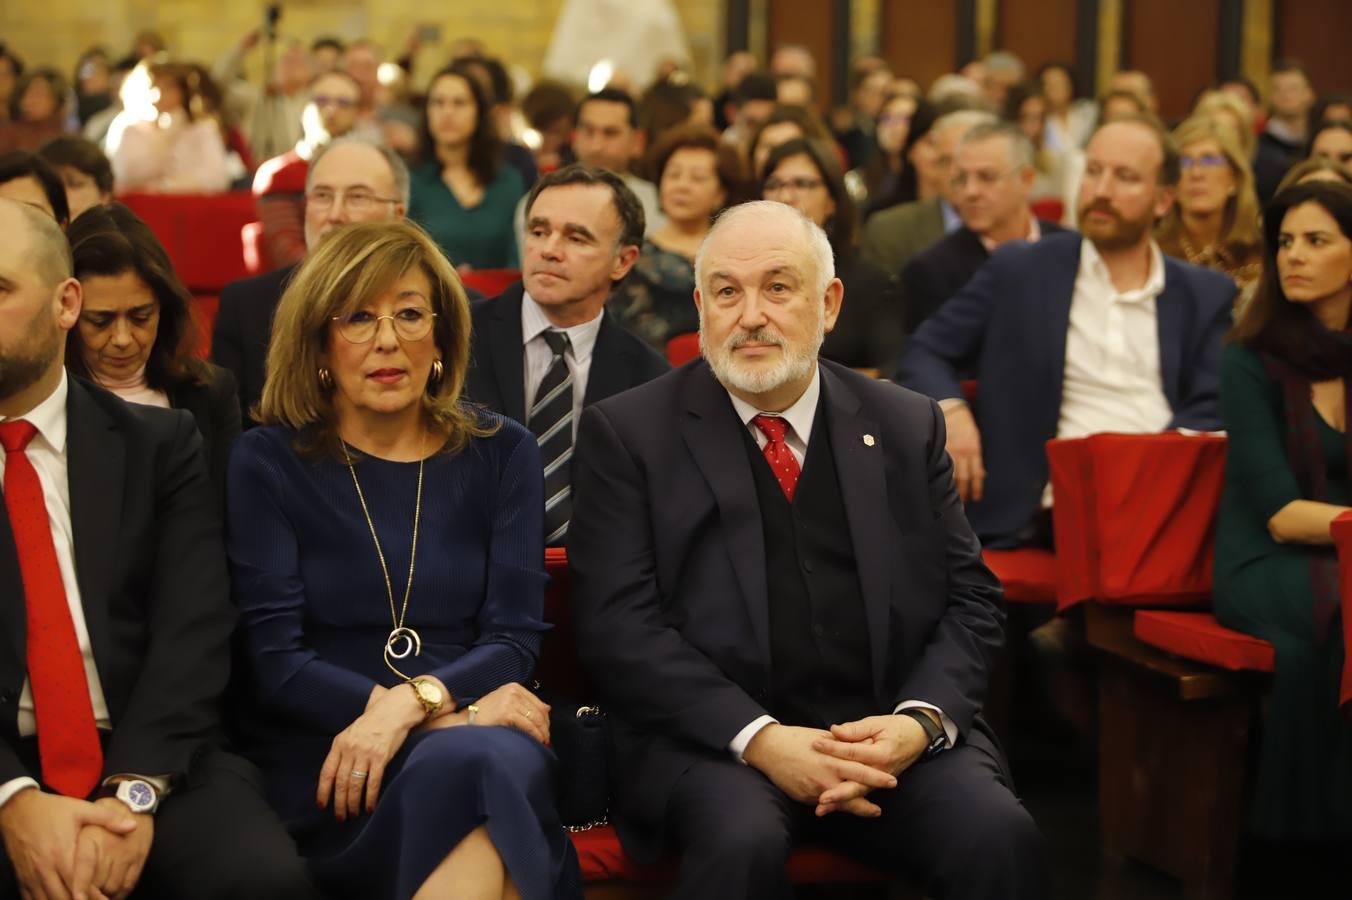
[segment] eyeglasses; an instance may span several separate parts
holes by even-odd
[[[982,170],[970,173],[959,173],[950,180],[950,184],[953,190],[961,190],[965,188],[969,181],[975,181],[978,186],[984,188],[992,187],[1005,177],[1021,169],[1021,166],[1016,166],[1009,169],[997,172],[988,170]]]
[[[406,307],[393,314],[378,316],[366,310],[357,310],[347,314],[332,317],[341,336],[350,343],[363,344],[372,341],[376,336],[381,320],[389,319],[397,337],[404,340],[417,341],[427,336],[437,315],[424,307]]]
[[[775,193],[790,189],[796,192],[804,192],[813,190],[823,185],[823,180],[819,178],[801,177],[786,179],[772,178],[765,180],[763,191],[766,194]]]
[[[400,199],[381,197],[368,190],[362,189],[340,192],[325,188],[316,188],[306,194],[307,204],[318,211],[330,208],[336,201],[342,203],[350,212],[361,213],[372,208],[376,203],[400,203]]]
[[[312,98],[312,102],[318,107],[333,106],[345,110],[356,108],[358,101],[345,97],[333,97],[325,95],[316,95]]]
[[[1226,157],[1216,154],[1206,154],[1197,157],[1181,156],[1180,165],[1183,171],[1188,171],[1195,167],[1208,168],[1215,168],[1229,165]]]

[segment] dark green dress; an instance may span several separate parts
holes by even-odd
[[[1316,640],[1309,563],[1313,555],[1334,556],[1332,547],[1277,544],[1267,531],[1268,520],[1289,502],[1303,498],[1285,450],[1286,422],[1281,387],[1267,373],[1257,353],[1233,343],[1222,352],[1220,411],[1228,439],[1224,490],[1217,527],[1214,579],[1214,612],[1221,624],[1272,642],[1276,655],[1276,669],[1263,728],[1252,812],[1252,832],[1267,839],[1326,840],[1352,837],[1352,727],[1338,712],[1338,687],[1343,655],[1341,623],[1336,620],[1323,642]],[[1327,467],[1329,503],[1352,505],[1344,436],[1316,414],[1321,448]]]
[[[613,291],[606,307],[625,328],[645,341],[659,353],[665,353],[666,344],[672,337],[699,331],[698,311],[693,298],[695,282],[693,261],[683,255],[663,248],[649,240],[645,240],[639,257],[626,279]]]
[[[509,165],[499,163],[494,179],[484,187],[483,197],[475,207],[463,208],[443,179],[440,163],[432,161],[413,167],[410,176],[411,198],[408,216],[424,228],[439,245],[455,266],[467,265],[475,269],[519,268],[519,258],[514,221],[516,205],[526,191],[521,175]]]

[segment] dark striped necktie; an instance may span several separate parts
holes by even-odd
[[[536,393],[534,403],[528,414],[528,426],[537,439],[544,467],[545,499],[545,541],[547,546],[561,546],[564,542],[571,513],[570,467],[573,450],[573,379],[564,357],[571,343],[565,332],[549,330],[541,333],[554,355]]]

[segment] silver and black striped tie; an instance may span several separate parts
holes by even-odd
[[[566,332],[549,330],[542,333],[554,356],[536,392],[536,399],[528,415],[528,426],[537,439],[544,465],[546,546],[559,546],[564,543],[571,513],[570,466],[573,450],[573,380],[564,355],[571,345]]]

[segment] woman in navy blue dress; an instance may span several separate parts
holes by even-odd
[[[276,313],[260,414],[265,426],[246,433],[237,444],[229,470],[229,543],[234,595],[242,614],[240,667],[251,688],[245,743],[267,776],[270,795],[323,884],[337,896],[394,898],[581,896],[576,856],[555,812],[547,707],[522,686],[535,666],[543,624],[543,478],[537,443],[523,427],[461,403],[471,327],[465,293],[443,255],[421,229],[405,223],[356,224],[328,236],[295,275]]]

